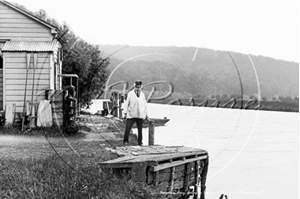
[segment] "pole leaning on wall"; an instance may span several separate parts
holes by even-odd
[[[31,54],[32,53],[27,53],[27,58],[26,73],[25,85],[24,96],[23,108],[22,123],[22,132],[24,129],[24,125],[26,114],[26,103],[27,87],[28,73],[30,64]]]

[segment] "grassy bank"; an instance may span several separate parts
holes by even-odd
[[[99,167],[97,163],[117,158],[117,155],[105,149],[123,145],[122,140],[123,136],[121,132],[114,132],[114,129],[109,128],[93,130],[93,128],[84,128],[85,131],[80,131],[74,135],[63,134],[58,128],[49,128],[45,129],[37,128],[27,132],[21,132],[19,128],[15,127],[6,128],[0,129],[0,198],[11,199],[37,198],[46,199],[50,198],[91,199],[123,199],[150,198],[157,199],[166,197],[158,194],[155,189],[144,184],[133,182],[128,174],[121,175],[111,170],[104,170]],[[134,145],[136,141],[136,135],[130,135],[130,139]]]
[[[41,159],[27,159],[23,160],[7,159],[0,162],[0,198],[60,198],[73,198],[71,199],[93,198],[106,199],[104,198],[118,199],[129,198],[127,199],[146,198],[162,198],[158,195],[154,193],[156,192],[150,188],[137,183],[132,182],[127,176],[120,177],[108,170],[102,170],[97,165],[97,161],[102,161],[99,159],[94,162],[84,162],[77,157],[73,157],[69,155],[63,155],[64,162],[58,156],[54,155]]]

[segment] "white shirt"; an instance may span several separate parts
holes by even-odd
[[[138,98],[134,90],[133,90],[129,92],[127,96],[127,100],[124,103],[124,114],[127,113],[127,118],[138,118],[145,119],[147,115],[147,102],[144,94],[141,90],[140,92],[140,96]]]

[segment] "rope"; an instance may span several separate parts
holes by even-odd
[[[57,151],[48,138],[45,132],[43,127],[42,127],[44,134],[45,137],[51,147],[58,157],[70,168],[76,172],[77,172],[74,167],[73,167],[64,160],[62,156],[61,158],[61,156]]]

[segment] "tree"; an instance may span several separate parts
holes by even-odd
[[[288,96],[286,98],[285,96],[285,101],[287,101],[288,102],[293,101],[292,97]]]
[[[39,18],[51,24],[59,29],[58,39],[61,41],[63,50],[63,55],[62,74],[74,74],[78,75],[79,79],[79,101],[82,107],[86,105],[94,98],[99,98],[103,94],[104,86],[109,74],[107,67],[109,63],[109,59],[102,59],[100,55],[100,51],[99,46],[90,44],[86,42],[77,36],[76,36],[74,32],[70,31],[68,27],[65,22],[62,26],[54,19],[49,17],[45,10],[41,10],[33,14]]]
[[[227,100],[228,99],[228,95],[227,94],[223,94],[221,98],[223,100]]]
[[[262,101],[267,101],[267,97],[264,96],[260,99],[262,99]]]
[[[256,96],[252,95],[251,94],[250,99],[256,99],[257,101],[258,98]]]
[[[99,98],[103,94],[104,86],[109,74],[107,68],[109,63],[109,59],[102,59],[100,56],[100,50],[98,46],[91,45],[77,37],[72,33],[67,35],[68,40],[67,40],[69,44],[73,43],[70,48],[70,45],[64,45],[64,52],[63,69],[63,73],[68,74],[77,74],[79,77],[79,89],[80,101],[83,106],[87,104],[94,98]]]
[[[278,99],[279,100],[282,102],[285,101],[285,97],[283,96],[279,96]]]
[[[231,94],[230,97],[230,99],[234,98],[237,99],[241,99],[241,95],[239,94]]]

